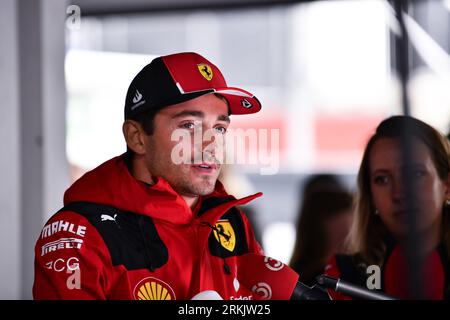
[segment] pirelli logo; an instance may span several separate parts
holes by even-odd
[[[56,251],[62,249],[79,249],[82,247],[83,241],[82,239],[72,238],[62,238],[45,244],[44,244],[41,249],[41,256],[43,256],[50,252]]]

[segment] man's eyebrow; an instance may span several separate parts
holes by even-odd
[[[194,111],[184,110],[172,116],[172,120],[173,119],[186,116],[191,116],[200,118],[204,118],[204,113],[199,111]]]
[[[171,117],[173,119],[187,116],[191,116],[204,119],[205,115],[203,112],[199,111],[196,111],[184,110],[176,114]],[[229,123],[230,123],[230,117],[226,115],[222,115],[218,116],[217,120],[222,121]]]
[[[219,121],[223,121],[229,123],[230,123],[230,117],[226,115],[220,115],[219,117],[218,115],[218,119]]]

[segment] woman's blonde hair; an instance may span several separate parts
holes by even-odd
[[[350,250],[357,258],[360,262],[368,265],[375,264],[381,266],[383,262],[386,251],[386,240],[390,237],[390,233],[378,215],[374,214],[375,208],[372,199],[370,183],[370,172],[369,161],[370,153],[375,142],[382,138],[401,138],[403,133],[408,138],[412,137],[419,138],[429,149],[440,179],[446,180],[450,172],[450,145],[448,140],[434,128],[423,122],[412,117],[404,116],[395,116],[382,121],[377,128],[375,134],[371,137],[366,146],[358,173],[357,181],[358,189],[356,198],[355,215],[348,241]],[[450,208],[443,203],[442,229],[441,240],[450,255]]]

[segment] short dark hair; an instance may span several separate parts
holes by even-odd
[[[156,115],[159,110],[152,109],[148,109],[148,110],[136,114],[129,117],[127,120],[131,120],[135,121],[141,125],[144,131],[147,135],[152,135],[154,132],[154,119]],[[127,146],[126,155],[127,164],[131,166],[131,161],[134,155],[134,151]]]
[[[141,125],[145,133],[149,135],[152,135],[154,131],[154,119],[156,115],[159,110],[151,109],[147,109],[149,110],[144,111],[129,117],[128,119],[130,120],[134,120],[135,121]]]

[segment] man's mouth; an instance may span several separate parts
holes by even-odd
[[[211,173],[215,172],[218,168],[217,164],[213,163],[201,163],[203,164],[193,165],[192,166],[194,169],[203,173]]]

